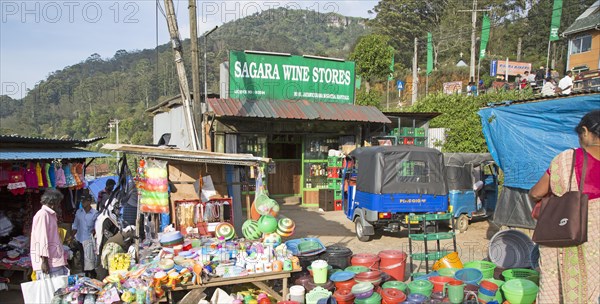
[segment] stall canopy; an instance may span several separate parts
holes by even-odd
[[[224,164],[228,165],[249,166],[256,166],[262,163],[266,163],[271,162],[269,158],[256,157],[250,154],[240,154],[222,153],[210,152],[201,150],[197,151],[191,150],[186,150],[164,146],[145,146],[137,145],[115,144],[106,144],[101,148],[121,152],[137,155],[162,159],[182,161],[202,163]]]
[[[532,229],[536,224],[530,216],[533,203],[528,200],[527,191],[537,182],[557,154],[567,149],[579,147],[578,138],[574,129],[584,115],[590,111],[600,109],[600,94],[596,93],[524,102],[504,102],[482,109],[478,113],[481,119],[482,127],[489,151],[496,162],[504,173],[504,183],[494,215],[494,222],[498,225],[527,228]]]
[[[77,147],[84,147],[92,143],[102,139],[105,137],[100,137],[82,140],[64,139],[53,139],[34,137],[26,137],[15,135],[0,135],[0,160],[8,161],[19,160],[58,159],[76,159],[95,158],[110,157],[110,155],[86,150]]]

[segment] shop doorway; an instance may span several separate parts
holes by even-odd
[[[270,166],[267,171],[269,192],[271,196],[280,197],[299,196],[301,192],[301,176],[302,172],[301,167],[302,158],[301,156],[302,148],[301,137],[292,135],[273,135],[271,140],[268,143],[268,153],[267,157],[271,158],[274,164]]]

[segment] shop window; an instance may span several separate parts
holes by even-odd
[[[571,42],[571,54],[576,54],[586,52],[591,50],[592,39],[591,35],[584,35],[586,36],[582,36],[572,39]]]

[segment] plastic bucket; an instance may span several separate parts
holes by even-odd
[[[378,255],[367,253],[362,253],[352,256],[351,261],[352,266],[363,266],[368,268],[372,270],[379,270],[379,267],[380,259]]]
[[[416,280],[409,283],[408,286],[409,289],[411,294],[415,294],[415,293],[424,295],[428,297],[430,296],[432,292],[434,287],[433,283],[427,280]]]
[[[327,282],[327,277],[328,265],[326,261],[322,260],[315,260],[317,261],[313,261],[311,265],[312,269],[313,279],[315,284],[323,284]]]
[[[459,257],[457,252],[452,252],[435,262],[432,268],[433,270],[437,270],[443,268],[454,268],[461,269],[463,268],[463,264]]]
[[[467,284],[471,284],[475,285],[479,284],[477,283],[482,280],[483,276],[480,270],[472,268],[466,268],[464,269],[458,270],[455,274],[454,278],[458,280],[462,281]]]
[[[289,299],[290,301],[294,301],[302,304],[305,300],[305,289],[303,286],[299,285],[294,285],[289,288]]]
[[[333,296],[338,304],[350,304],[354,303],[355,296],[352,293],[350,289],[338,289],[334,292]]]
[[[379,269],[384,272],[390,275],[394,279],[400,281],[405,281],[405,268],[407,256],[405,252],[397,250],[384,250],[380,251],[378,255],[380,259]]]
[[[497,285],[498,287],[495,298],[498,302],[499,303],[503,303],[503,298],[501,288],[502,286],[505,282],[501,280],[493,279],[487,279],[487,281],[489,281]]]
[[[344,269],[350,265],[350,260],[352,256],[353,252],[348,248],[341,246],[334,245],[326,247],[326,251],[322,254],[321,258],[327,262],[327,263],[335,268]]]
[[[513,269],[509,269],[502,272],[503,278],[504,276],[505,281],[508,281],[514,279],[525,279],[529,280],[533,282],[537,285],[539,285],[539,272],[538,272],[534,270],[521,268],[515,268]]]
[[[429,277],[429,281],[433,283],[433,292],[442,292],[445,284],[451,281],[453,281],[456,279],[449,277],[439,276]]]
[[[482,280],[484,281],[481,281],[479,287],[479,291],[486,295],[495,296],[496,293],[499,287],[494,283],[490,281],[486,280]]]
[[[488,252],[491,261],[501,268],[526,268],[531,266],[531,253],[535,245],[531,239],[523,232],[516,230],[503,230],[495,234],[490,241]]]
[[[539,288],[532,282],[528,280],[522,279],[514,279],[506,282],[502,287],[502,289],[505,299],[511,303],[531,304],[535,301]]]
[[[403,291],[397,289],[391,288],[384,289],[381,292],[382,300],[382,304],[397,304],[402,302],[406,300],[406,296]]]
[[[472,261],[465,264],[464,263],[464,268],[472,268],[477,269],[481,271],[484,279],[494,278],[494,271],[496,267],[494,263],[486,261]]]
[[[381,295],[378,293],[374,292],[371,296],[365,299],[355,299],[354,303],[359,304],[380,304],[382,299]]]

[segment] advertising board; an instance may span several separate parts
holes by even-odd
[[[354,104],[355,68],[354,62],[326,58],[299,56],[284,54],[261,53],[236,51],[229,51],[229,97],[245,100],[304,100],[324,102],[347,103]]]

